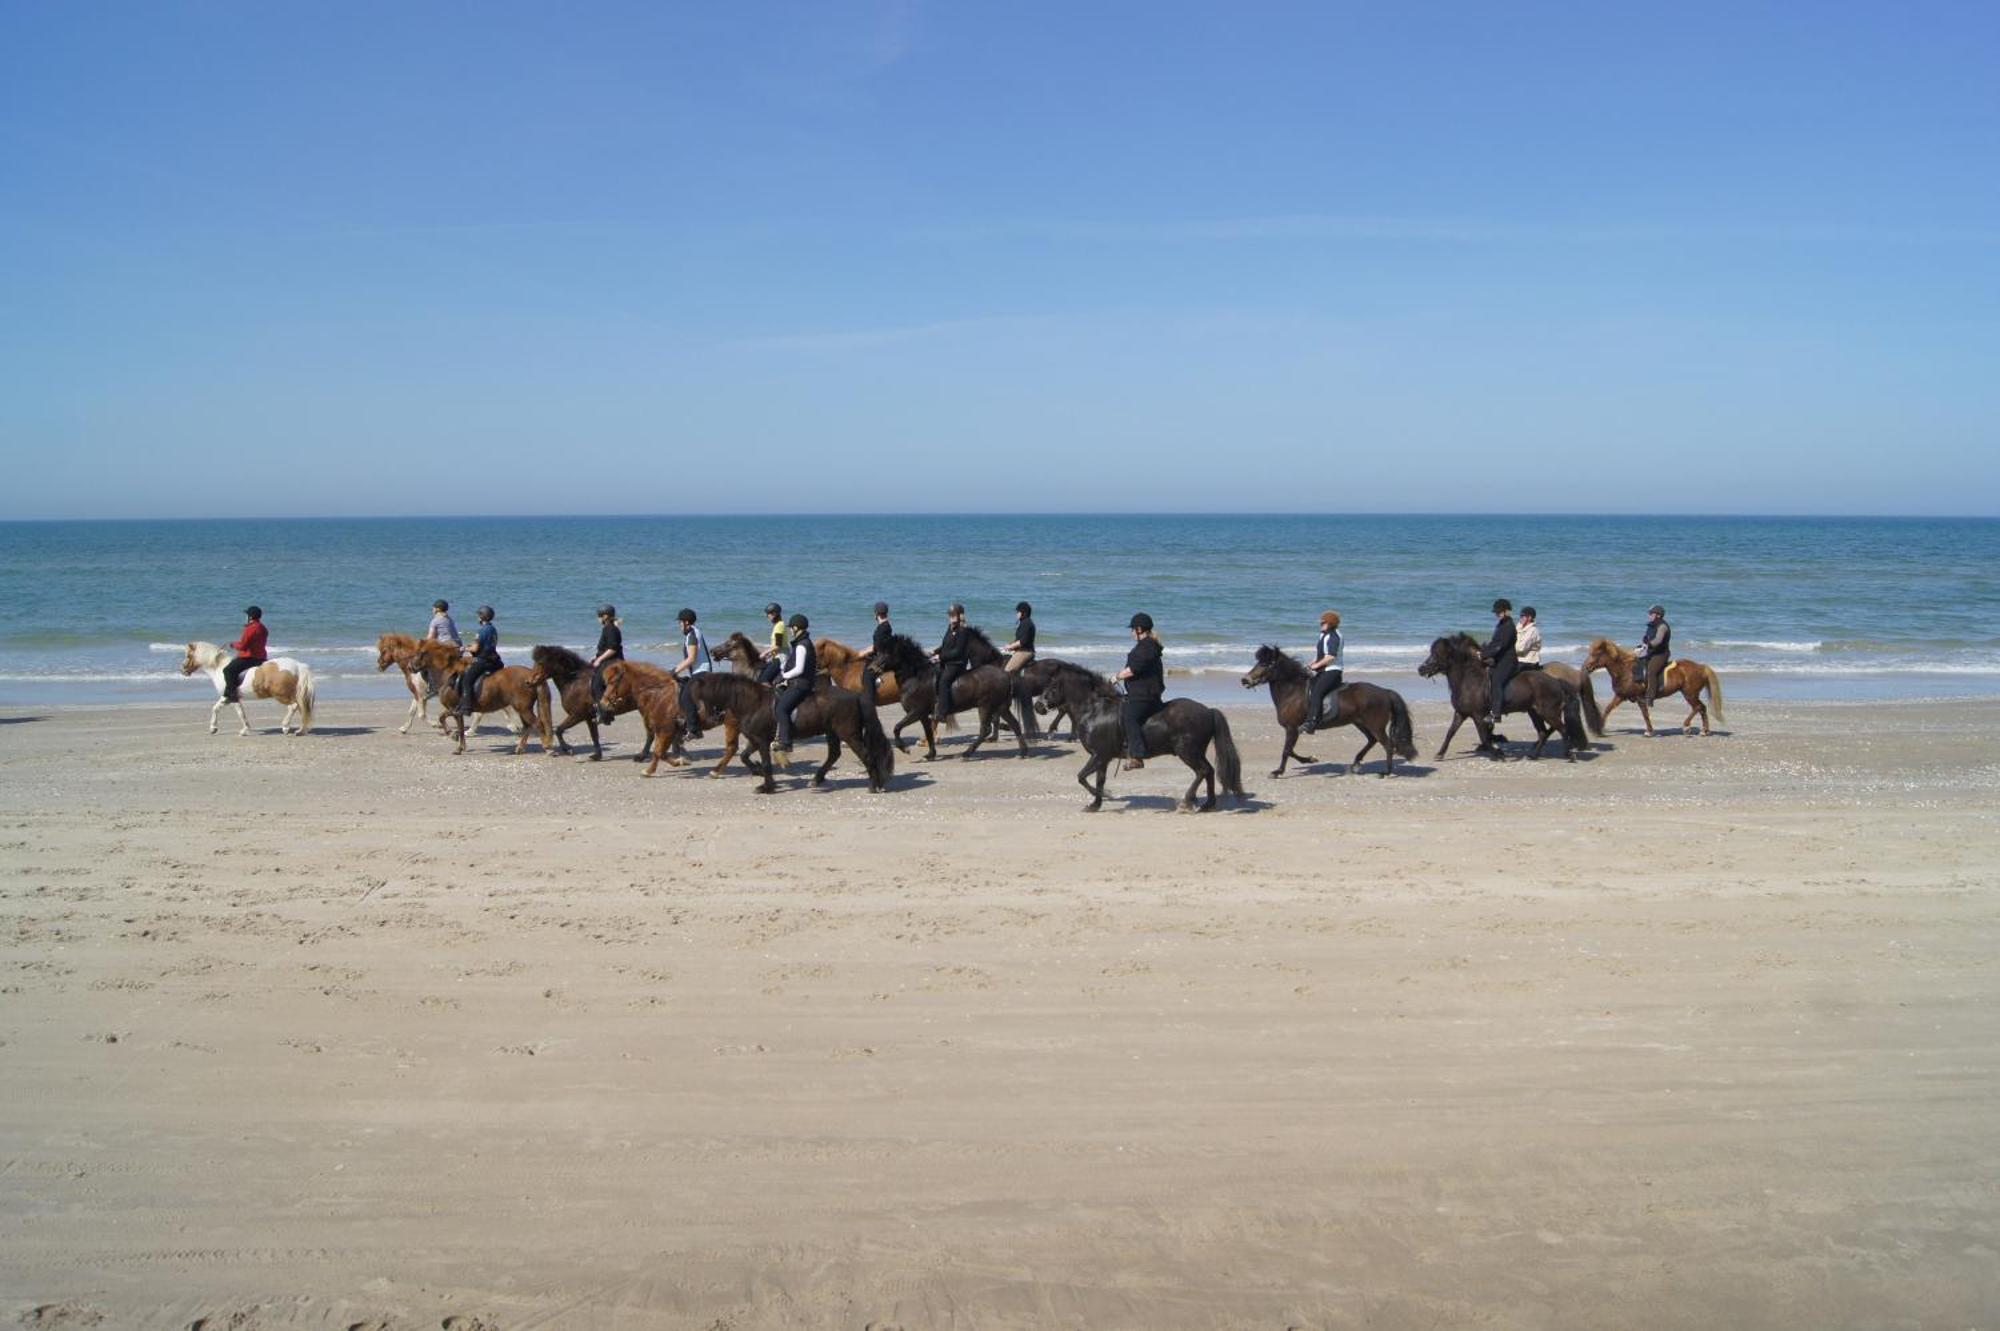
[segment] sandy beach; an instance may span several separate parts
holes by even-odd
[[[207,704],[0,712],[0,1070],[0,1317],[35,1325],[165,1328],[1114,1327],[1973,1327],[2000,1318],[2000,826],[2000,703],[1733,704],[1724,736],[1641,738],[1624,709],[1588,762],[1430,759],[1446,719],[1436,690],[1413,688],[1421,761],[1390,782],[1312,768],[1272,781],[1277,736],[1261,694],[1232,709],[1254,803],[1208,816],[1174,814],[1186,771],[1169,760],[1115,781],[1104,813],[1085,816],[1070,749],[900,766],[892,794],[869,796],[850,757],[830,789],[755,796],[750,783],[504,754],[497,727],[459,759],[431,734],[396,735],[400,704],[328,701],[310,737],[206,735]],[[1360,739],[1342,730],[1303,747],[1344,763]],[[621,757],[639,737],[630,717],[606,732]]]

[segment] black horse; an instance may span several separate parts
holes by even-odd
[[[1492,723],[1488,719],[1489,674],[1476,639],[1464,633],[1434,639],[1428,658],[1417,669],[1423,677],[1446,676],[1455,714],[1436,756],[1442,758],[1460,726],[1469,717],[1473,720],[1481,740],[1476,750],[1498,759],[1503,756],[1493,737]],[[1565,758],[1573,763],[1577,749],[1589,746],[1577,690],[1544,671],[1529,670],[1517,674],[1508,682],[1503,701],[1503,712],[1526,712],[1538,733],[1528,757],[1540,758],[1551,734],[1560,731],[1565,743]]]
[[[1063,671],[1088,671],[1086,667],[1058,658],[1036,658],[1016,674],[1017,707],[1029,738],[1038,738],[1042,730],[1032,718],[1040,710],[1039,701],[1051,681]],[[1075,718],[1062,708],[1048,708],[1050,735],[1055,735],[1062,722],[1067,721],[1071,739],[1075,738]]]
[[[1196,774],[1179,806],[1183,810],[1194,808],[1195,793],[1206,781],[1208,798],[1198,807],[1204,812],[1215,809],[1218,783],[1240,802],[1248,798],[1242,784],[1240,758],[1224,713],[1183,697],[1172,701],[1145,722],[1143,733],[1147,757],[1173,753]],[[1076,779],[1092,796],[1085,810],[1095,812],[1102,806],[1107,769],[1125,752],[1118,694],[1103,676],[1079,667],[1055,673],[1035,704],[1045,715],[1061,708],[1076,719],[1077,733],[1089,757]],[[1212,744],[1216,758],[1212,766],[1206,755]]]
[[[913,723],[921,723],[926,746],[925,761],[937,758],[933,715],[938,667],[915,641],[902,634],[894,634],[887,649],[878,655],[877,670],[894,672],[905,715],[891,733],[897,748],[906,748],[900,732]],[[1002,727],[1015,735],[1020,754],[1027,754],[1026,739],[1008,707],[1015,699],[1016,681],[997,664],[972,665],[953,682],[952,700],[955,710],[977,709],[980,721],[979,732],[973,743],[961,756],[969,758]]]
[[[822,679],[793,712],[793,736],[800,740],[825,735],[829,753],[810,781],[813,786],[821,786],[845,744],[865,766],[871,792],[886,792],[893,774],[895,751],[883,729],[873,700]],[[719,777],[737,751],[736,740],[741,740],[745,765],[762,774],[759,793],[775,792],[774,769],[770,751],[775,733],[774,690],[752,679],[731,673],[710,672],[690,678],[691,698],[706,712],[721,715],[731,736],[721,760],[709,775]]]
[[[1391,774],[1396,756],[1411,760],[1417,756],[1410,713],[1404,698],[1394,690],[1358,681],[1345,684],[1330,697],[1331,707],[1322,707],[1321,727],[1355,725],[1368,740],[1346,769],[1349,774],[1357,772],[1367,753],[1380,743],[1385,752],[1384,778]],[[1315,760],[1295,753],[1294,746],[1301,726],[1305,724],[1310,671],[1276,646],[1259,646],[1253,667],[1240,681],[1246,689],[1267,685],[1285,739],[1279,764],[1271,775],[1279,778],[1292,758],[1306,764]]]

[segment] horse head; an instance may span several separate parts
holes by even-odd
[[[1447,672],[1467,658],[1469,652],[1476,655],[1478,647],[1468,635],[1461,633],[1437,638],[1432,643],[1426,660],[1418,666],[1417,671],[1420,676],[1428,678]]]
[[[1609,669],[1624,656],[1623,650],[1607,638],[1600,637],[1593,640],[1590,644],[1581,670],[1587,675],[1599,669]]]
[[[180,666],[180,673],[184,676],[189,676],[203,668],[203,664],[197,657],[197,644],[191,642],[187,644],[184,659]]]
[[[907,635],[896,633],[891,635],[889,644],[882,654],[884,660],[878,664],[878,669],[895,673],[899,680],[921,674],[929,666],[928,655],[923,648]]]
[[[760,653],[753,641],[740,631],[731,633],[718,648],[713,650],[712,656],[730,661],[734,673],[742,675],[753,675]]]
[[[1251,670],[1242,677],[1241,684],[1246,689],[1252,689],[1265,684],[1271,680],[1283,654],[1278,648],[1272,645],[1262,645],[1257,650]]]
[[[623,660],[615,660],[606,664],[603,671],[604,687],[601,704],[604,709],[628,708],[634,704],[632,678],[633,674]],[[546,677],[547,666],[538,661],[534,671],[537,676]]]

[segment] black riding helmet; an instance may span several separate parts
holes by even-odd
[[[255,605],[247,606],[244,612],[247,618],[254,621],[261,620],[262,612],[261,607]]]
[[[767,616],[777,617],[781,615],[782,611],[780,605],[775,601],[767,604],[764,610]]]
[[[790,628],[803,631],[809,627],[809,621],[803,613],[795,613],[790,617],[789,624]]]
[[[1154,623],[1150,615],[1144,612],[1138,612],[1131,617],[1128,627],[1149,632],[1153,631]]]
[[[1032,612],[1032,606],[1024,600],[1017,603],[1015,608],[1017,615],[1030,615]]]
[[[433,606],[434,611],[443,612],[448,612],[449,608],[449,604],[447,600],[440,598],[434,601]]]
[[[887,617],[890,613],[890,608],[887,602],[883,601],[877,601],[873,607],[873,613],[878,616]]]
[[[477,608],[476,615],[482,621],[489,621],[493,619],[496,614],[492,606],[483,604]]]
[[[965,613],[965,608],[962,602],[953,601],[948,607],[948,615],[953,616],[963,616]]]
[[[597,615],[601,618],[616,618],[616,607],[609,603],[601,604],[597,611]]]
[[[683,608],[677,612],[677,621],[686,624],[694,624],[697,619],[696,612],[690,608]]]

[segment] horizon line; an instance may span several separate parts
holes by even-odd
[[[855,510],[672,513],[660,512],[558,512],[270,514],[0,517],[0,525],[79,523],[204,522],[356,522],[542,520],[682,520],[686,521],[863,518],[1431,518],[1586,519],[1721,520],[2000,521],[2000,513],[1826,511],[1822,512],[1512,511],[1458,509],[1349,511],[1313,510],[1178,510]]]

